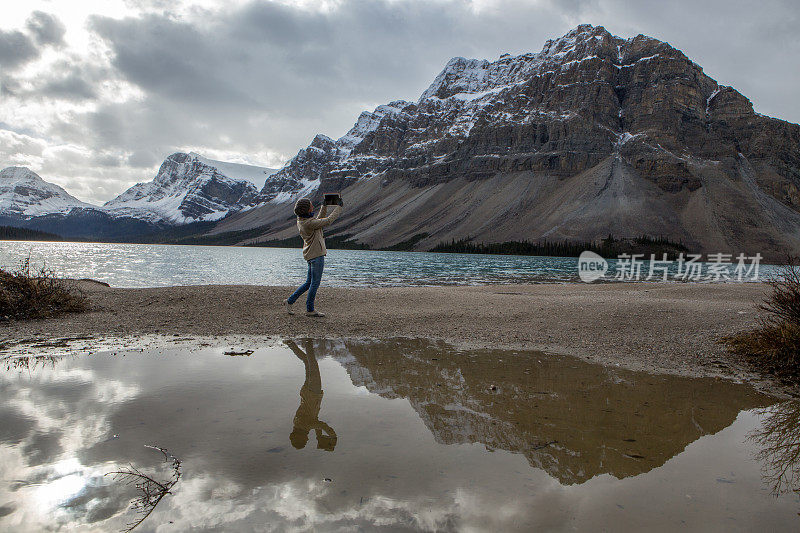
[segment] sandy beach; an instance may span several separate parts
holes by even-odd
[[[92,302],[92,312],[51,319],[0,324],[0,335],[6,345],[52,340],[72,336],[90,336],[100,338],[151,335],[211,336],[242,335],[336,338],[355,337],[423,337],[443,340],[457,346],[538,350],[576,356],[587,360],[639,370],[684,375],[755,379],[740,359],[728,353],[718,341],[723,337],[755,325],[758,314],[756,307],[769,288],[761,283],[696,284],[684,283],[499,285],[377,288],[320,288],[316,307],[328,314],[324,319],[304,317],[304,299],[295,304],[296,315],[289,316],[279,302],[291,291],[285,287],[247,286],[190,286],[138,289],[120,289],[89,282],[78,282]]]

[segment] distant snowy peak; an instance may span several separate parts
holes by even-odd
[[[0,216],[27,219],[50,215],[77,215],[73,208],[79,208],[84,215],[91,212],[92,216],[135,219],[150,224],[181,224],[200,221],[216,221],[231,213],[255,207],[265,202],[253,181],[263,182],[275,169],[208,159],[198,154],[174,153],[167,158],[152,181],[135,185],[101,207],[82,202],[70,195],[60,187],[46,181],[25,167],[10,167],[0,171]]]
[[[69,194],[62,188],[56,185],[45,181],[35,173],[24,167],[9,167],[0,171],[0,215],[26,217],[32,217],[58,213],[66,213],[75,207],[86,208],[94,208],[95,206],[82,202]]]
[[[176,153],[169,156],[161,166],[155,178],[150,182],[137,184],[103,206],[111,215],[132,217],[154,222],[163,222],[175,224],[218,220],[235,211],[252,208],[262,202],[257,189],[252,182],[227,176],[216,166],[208,164],[214,160],[208,160],[196,154]],[[247,166],[232,164],[236,167]]]

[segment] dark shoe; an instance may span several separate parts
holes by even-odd
[[[325,317],[325,314],[315,310],[316,311],[308,311],[306,312],[306,316],[313,317]]]

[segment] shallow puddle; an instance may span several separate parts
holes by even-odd
[[[139,524],[135,531],[231,530],[426,530],[665,531],[798,530],[800,505],[789,475],[800,470],[792,461],[800,447],[800,410],[792,403],[778,403],[746,386],[719,380],[659,376],[593,365],[575,359],[511,351],[462,351],[427,341],[359,341],[299,340],[272,347],[151,349],[56,358],[7,358],[0,372],[0,529],[19,531],[58,529],[114,531]]]

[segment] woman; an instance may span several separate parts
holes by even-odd
[[[321,279],[324,266],[324,258],[327,252],[322,229],[334,222],[341,212],[341,205],[336,205],[330,215],[326,217],[327,206],[323,205],[315,218],[312,203],[308,198],[301,198],[296,202],[294,211],[297,216],[297,224],[300,235],[303,240],[303,257],[308,263],[308,272],[306,281],[287,299],[283,302],[287,307],[289,314],[294,314],[291,306],[304,292],[308,291],[306,303],[306,316],[323,317],[326,315],[314,309],[314,301]]]

